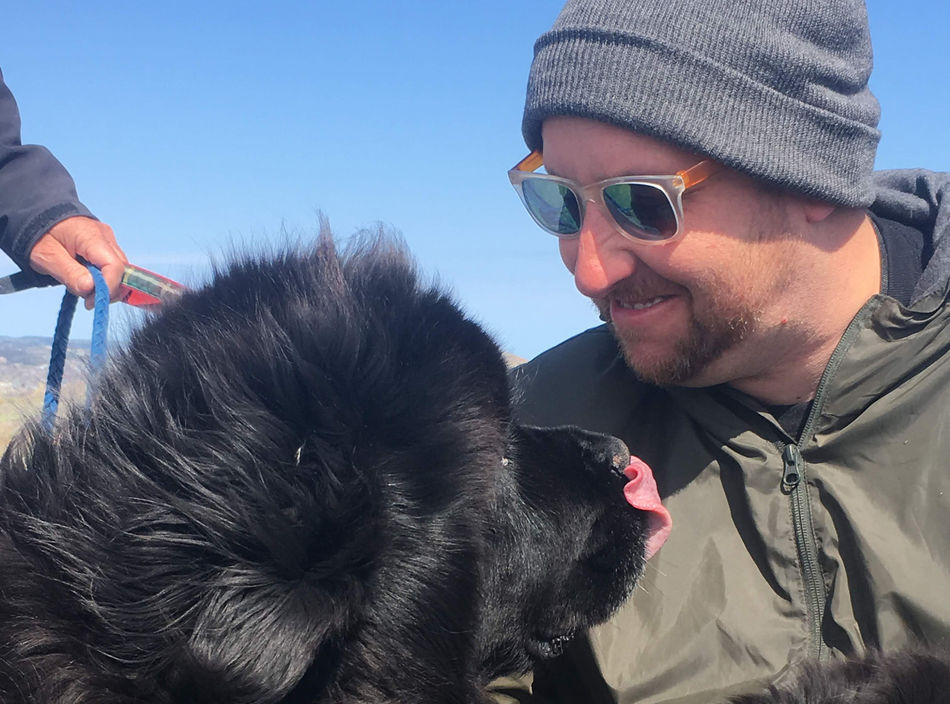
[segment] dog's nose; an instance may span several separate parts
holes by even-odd
[[[605,436],[604,441],[605,446],[604,451],[604,455],[609,458],[611,469],[615,474],[625,479],[627,478],[624,471],[630,463],[631,457],[629,450],[623,442],[615,437]]]
[[[626,479],[624,471],[629,463],[629,455],[625,456],[618,453],[612,455],[611,466],[612,471],[619,477]]]

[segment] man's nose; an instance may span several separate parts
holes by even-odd
[[[577,237],[569,241],[573,246],[572,262],[565,258],[565,262],[573,273],[576,287],[583,295],[593,298],[602,298],[618,282],[632,275],[637,267],[638,262],[630,242],[616,230],[616,226],[604,212],[593,202],[588,202],[582,227]]]

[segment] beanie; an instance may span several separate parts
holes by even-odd
[[[568,0],[552,28],[538,39],[529,77],[522,132],[530,149],[542,150],[541,125],[546,118],[557,115],[586,117],[650,135],[711,157],[754,178],[809,196],[843,206],[866,207],[874,200],[871,174],[879,136],[879,104],[868,88],[872,54],[864,0]]]

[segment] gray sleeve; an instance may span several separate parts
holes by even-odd
[[[20,119],[17,105],[0,72],[0,248],[23,269],[28,269],[29,253],[39,238],[58,222],[75,215],[92,216],[86,207],[79,202],[73,180],[62,165],[46,148],[35,145],[22,145],[20,135]]]

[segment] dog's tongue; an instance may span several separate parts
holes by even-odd
[[[624,486],[624,495],[629,504],[636,508],[648,513],[648,533],[645,550],[645,559],[650,559],[660,548],[664,543],[669,535],[672,525],[672,520],[670,514],[660,501],[656,484],[652,471],[648,465],[637,457],[631,457],[630,463],[624,470],[625,475],[630,481]]]

